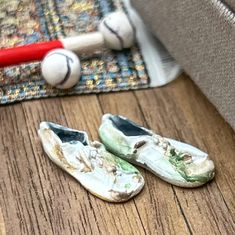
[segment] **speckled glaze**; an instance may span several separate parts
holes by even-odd
[[[64,127],[60,125],[48,122],[42,122],[38,131],[44,150],[53,162],[75,178],[78,181],[90,192],[101,199],[112,202],[122,202],[128,200],[140,192],[144,185],[144,180],[143,178],[137,169],[127,162],[106,151],[106,150],[102,144],[98,142],[90,142],[86,133],[72,129]]]
[[[109,151],[122,158],[130,162],[141,166],[149,170],[162,179],[172,184],[183,187],[198,187],[213,179],[215,173],[215,169],[213,161],[209,159],[208,155],[200,150],[192,146],[172,139],[164,138],[147,129],[136,124],[124,117],[116,115],[105,114],[102,119],[102,123],[99,129],[100,136],[103,143]]]

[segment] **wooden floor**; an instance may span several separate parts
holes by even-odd
[[[235,135],[231,128],[226,124],[218,113],[191,81],[183,74],[179,79],[165,87],[138,91],[68,97],[64,98],[55,98],[31,101],[0,107],[0,230],[0,234],[14,235],[25,234],[56,234],[61,235],[76,234],[106,234],[110,235],[121,234],[147,234],[200,234],[230,234],[235,234]],[[82,188],[75,180],[53,164],[43,152],[36,132],[41,120],[53,121],[74,128],[87,131],[91,139],[98,140],[97,130],[102,114],[107,112],[124,115],[162,135],[185,141],[194,145],[209,153],[216,165],[217,171],[215,180],[203,187],[196,189],[184,189],[172,186],[164,182],[145,170],[140,170],[147,181],[143,191],[133,199],[126,203],[116,204],[105,202],[95,197]]]

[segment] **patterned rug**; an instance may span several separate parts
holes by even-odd
[[[109,50],[105,50],[88,55],[81,55],[82,73],[80,81],[74,88],[66,90],[58,90],[45,83],[40,74],[40,62],[36,62],[12,67],[8,67],[0,70],[0,103],[4,104],[22,100],[45,97],[66,95],[103,92],[145,88],[149,86],[149,77],[140,51],[137,44],[130,49],[119,52],[114,52]],[[119,0],[0,0],[0,34],[1,48],[32,43],[76,35],[86,32],[91,32],[96,31],[100,19],[108,13],[118,9],[123,9],[123,3]]]

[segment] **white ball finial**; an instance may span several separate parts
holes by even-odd
[[[57,49],[49,52],[44,58],[41,65],[41,71],[44,78],[47,82],[48,83],[53,86],[60,89],[67,89],[72,87],[77,84],[80,78],[81,72],[81,68],[80,61],[76,54],[71,51],[63,49]]]
[[[103,35],[106,45],[111,49],[118,50],[122,50],[122,49],[131,47],[133,45],[135,38],[135,31],[133,26],[130,20],[124,12],[118,11],[119,12],[115,12],[111,13],[104,18],[101,22],[99,26],[99,30]]]

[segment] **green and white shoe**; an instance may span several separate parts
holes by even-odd
[[[91,193],[104,200],[112,202],[122,202],[128,200],[140,192],[144,185],[144,180],[143,178],[137,169],[127,162],[106,151],[105,147],[100,142],[89,142],[86,132],[79,131],[61,126],[50,122],[42,122],[38,131],[44,150],[52,161],[76,179]]]
[[[124,117],[116,115],[105,114],[102,119],[102,123],[99,129],[99,134],[101,139],[107,150],[120,157],[132,163],[143,167],[149,170],[162,179],[172,184],[183,187],[197,187],[202,185],[211,180],[215,174],[215,169],[213,161],[209,159],[208,155],[200,150],[192,146],[172,139],[164,138],[145,128],[138,125]]]

